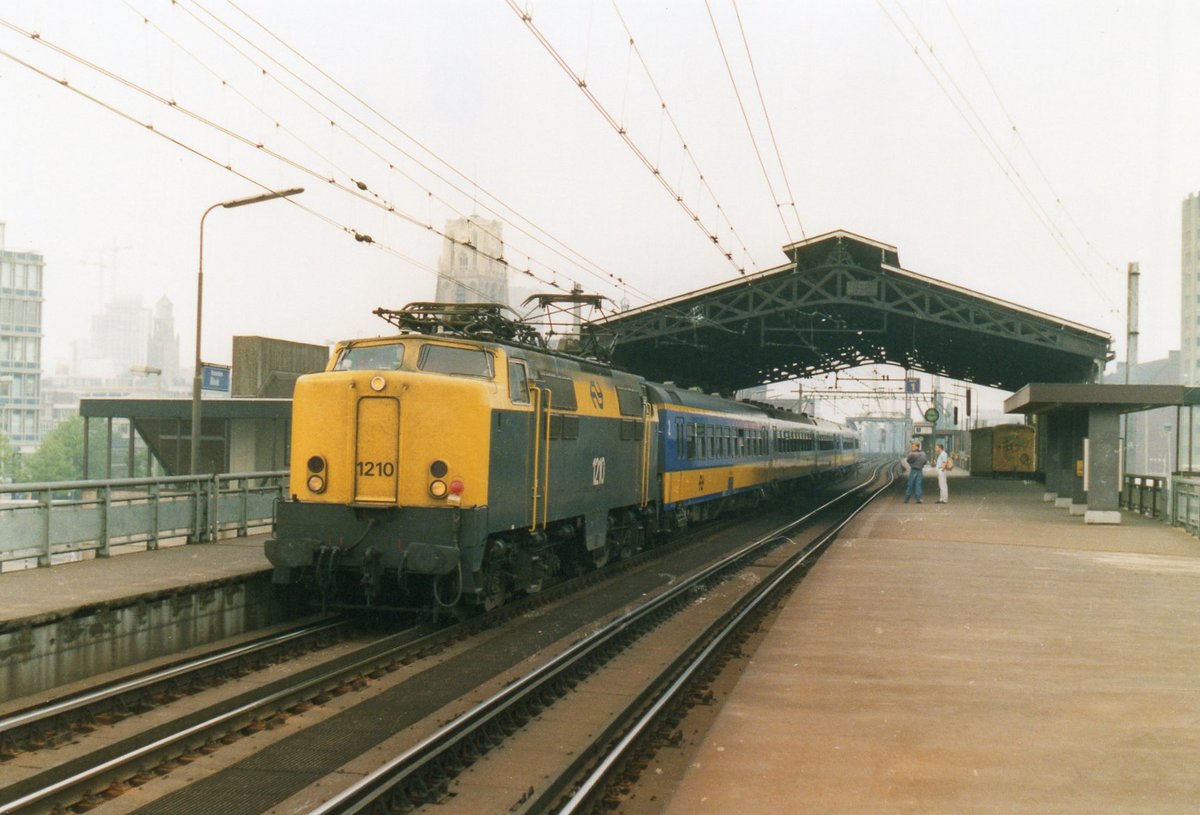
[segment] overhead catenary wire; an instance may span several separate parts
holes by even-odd
[[[567,252],[577,255],[582,262],[591,263],[552,235],[539,227],[496,196],[480,187],[473,179],[467,176],[443,159],[429,147],[418,141],[367,102],[339,82],[329,74],[275,34],[262,23],[244,11],[232,0],[226,1],[245,16],[256,26],[278,43],[365,108],[381,119],[403,136],[411,141],[456,175],[475,186],[475,193],[482,192],[500,204],[502,208],[514,214],[553,241],[559,243]],[[329,98],[274,57],[250,41],[242,34],[236,31],[228,22],[221,20],[206,9],[206,14],[219,22],[223,28],[232,32],[240,39],[253,47],[273,62],[281,67],[290,75],[325,99]],[[347,114],[355,121],[415,162],[424,169],[452,187],[452,183],[385,137],[369,125],[363,122],[335,101],[330,100],[339,110]],[[634,292],[647,302],[657,299],[636,287],[623,278],[615,275],[594,264],[592,264],[598,271],[592,274],[603,281],[605,276],[616,281],[625,293]],[[242,53],[238,52],[265,75],[270,75],[275,82],[280,80],[272,74],[268,74],[265,68]],[[667,312],[675,312],[686,317],[674,306],[666,308]],[[554,288],[565,290],[556,280],[550,283]],[[526,269],[523,273],[541,281],[530,270]],[[557,272],[552,267],[547,267],[552,276],[557,276]],[[217,32],[213,33],[229,45],[227,40]],[[287,90],[295,96],[295,93],[281,84]],[[202,8],[199,4],[192,0],[198,8]],[[429,195],[433,193],[422,187]],[[677,134],[678,130],[677,125],[673,125]],[[454,187],[457,191],[462,192],[460,188]],[[211,31],[211,27],[205,26]],[[583,271],[588,271],[585,267]]]
[[[263,155],[287,162],[293,167],[390,214],[404,218],[409,223],[440,235],[452,243],[468,247],[482,256],[497,260],[515,273],[522,274],[548,287],[566,293],[570,287],[561,285],[556,279],[548,280],[527,267],[523,269],[500,258],[495,258],[466,242],[459,241],[425,221],[392,207],[379,196],[369,197],[360,194],[368,188],[361,182],[349,185],[337,181],[314,169],[268,149],[261,143],[220,125],[178,103],[176,99],[168,99],[49,41],[40,34],[26,31],[1,19],[0,24],[77,63],[133,91],[146,96],[174,111],[215,129],[223,135]],[[231,161],[217,159],[156,127],[150,122],[142,120],[99,98],[72,87],[73,91],[86,98],[212,163],[267,190],[271,187],[234,168]],[[291,201],[295,205],[357,239],[438,275],[438,271],[374,239],[364,232],[342,224],[306,205]],[[66,80],[60,80],[5,51],[6,56],[52,81],[70,87]],[[459,279],[455,283],[487,300],[487,294]],[[551,269],[551,274],[556,278],[558,273]]]
[[[522,10],[515,0],[505,0],[510,8],[613,130],[665,190],[734,268],[741,274],[747,273],[745,267],[734,260],[733,253],[723,245],[715,230],[705,225],[699,213],[683,197],[665,177],[661,170],[632,139],[628,132],[591,90],[585,81],[566,60],[534,22],[531,15]],[[666,110],[665,100],[661,109]]]
[[[1095,289],[1109,306],[1110,312],[1120,314],[1120,309],[1069,243],[1051,215],[1044,208],[1015,165],[996,141],[990,130],[947,68],[898,0],[894,2],[945,75],[945,83],[922,54],[920,45],[909,37],[881,0],[876,0],[877,5],[928,73],[979,142],[1070,262]],[[948,81],[959,98],[947,86]]]
[[[165,131],[162,127],[140,119],[112,104],[71,84],[68,80],[56,77],[6,49],[0,49],[0,56],[9,60],[93,103],[121,118],[195,156],[232,174],[268,192],[273,191],[271,186],[234,167],[231,163],[216,158]],[[357,241],[411,262],[436,274],[435,270],[374,239],[366,233],[341,222],[289,197],[285,203],[295,206],[340,230]],[[518,271],[562,292],[568,291],[556,282],[543,280],[528,269]],[[465,283],[460,284],[483,297],[485,293]],[[6,25],[5,21],[0,20],[0,25]]]
[[[131,90],[157,102],[216,131],[226,137],[289,166],[355,198],[418,227],[438,235],[454,244],[470,248],[483,257],[508,265],[504,258],[493,256],[415,216],[401,210],[374,194],[365,194],[366,186],[361,182],[347,184],[267,147],[264,143],[253,140],[198,113],[172,99],[168,99],[108,69],[82,57],[36,33],[25,30],[7,20],[0,19],[0,27],[7,28]],[[559,283],[533,275],[539,282],[566,291]],[[128,115],[126,117],[153,131],[155,126]],[[105,104],[109,109],[119,113],[117,108]],[[183,145],[183,141],[171,139],[176,144]],[[64,80],[54,80],[68,86]],[[229,165],[213,160],[224,167]],[[22,61],[28,68],[33,66]],[[198,150],[191,151],[201,156]],[[355,236],[364,234],[356,231]]]
[[[481,193],[510,216],[505,218],[492,207],[484,205],[488,210],[551,251],[607,284],[618,286],[627,293],[631,292],[648,302],[657,299],[579,252],[540,226],[476,180],[459,169],[374,106],[350,89],[276,34],[271,29],[232,0],[225,0],[229,5],[272,39],[343,93],[472,188],[471,197],[475,201]],[[466,191],[344,107],[314,87],[278,60],[250,41],[229,24],[193,0],[194,5],[253,47],[297,80],[329,102],[359,125],[458,193],[467,195]],[[550,246],[520,226],[516,221],[523,223],[530,229],[544,236],[546,240],[558,247]]]
[[[802,222],[796,203],[796,198],[791,186],[787,170],[767,106],[753,58],[752,53],[742,20],[737,0],[731,0],[741,35],[756,90],[767,126],[788,197],[787,204],[791,210],[803,239],[808,237]]]
[[[182,2],[176,2],[176,6],[219,39],[268,78],[319,116],[333,128],[338,129],[385,164],[390,172],[397,172],[424,192],[460,215],[465,215],[431,189],[397,167],[392,160],[368,145],[338,122],[336,118],[318,107],[291,88],[265,66],[258,62],[201,19]],[[288,75],[370,133],[463,196],[477,200],[478,187],[470,194],[415,157],[328,95],[297,74],[279,60],[253,42],[227,22],[198,2],[192,0],[192,4],[219,25],[281,68]],[[573,250],[564,243],[532,222],[505,206],[531,227],[559,245],[562,249],[550,245],[510,219],[504,219],[519,232],[560,257],[575,265],[582,271],[626,292],[633,290],[624,279],[604,269]],[[478,224],[478,230],[500,242],[500,236],[493,233],[483,224]],[[564,274],[543,261],[537,261],[552,274]],[[507,244],[528,257],[534,257],[509,240]],[[333,83],[338,84],[326,73],[310,62],[305,61]],[[304,57],[276,37],[283,46],[303,59]],[[648,301],[654,298],[644,293],[637,292]],[[475,184],[470,178],[458,174],[469,183]],[[359,186],[374,195],[372,189]],[[436,158],[436,154],[423,147],[428,152]],[[250,17],[256,25],[262,25]],[[339,85],[344,92],[350,93]],[[354,96],[362,104],[366,104]]]
[[[716,206],[716,211],[725,217],[731,232],[754,269],[758,269],[757,265],[741,237],[728,218],[708,180],[674,116],[672,108],[668,105],[618,5],[616,0],[611,0],[613,9],[628,40],[631,53],[635,56],[658,102],[660,111],[660,154],[661,152],[661,122],[665,120],[669,124],[681,146],[681,156],[686,158],[696,175],[700,189],[706,192]]]
[[[705,0],[705,6],[720,53],[756,158],[774,205],[777,214],[784,229],[788,244],[794,243],[791,232],[783,212],[782,205],[772,182],[756,138],[739,88],[714,15],[709,0]]]
[[[1093,252],[1100,261],[1118,273],[1122,272],[1120,267],[1105,256],[1090,239],[1051,183],[1001,96],[984,64],[957,15],[948,0],[944,0],[945,5],[955,26],[962,38],[1011,128],[1011,131],[1021,145],[1040,178],[1088,248]]]

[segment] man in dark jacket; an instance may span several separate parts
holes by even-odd
[[[908,503],[911,497],[915,497],[916,503],[922,503],[923,485],[923,469],[928,463],[928,457],[917,442],[912,442],[911,451],[906,458],[905,462],[909,469],[904,499],[904,503]]]

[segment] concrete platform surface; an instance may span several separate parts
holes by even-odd
[[[1200,541],[1160,523],[1125,513],[1122,526],[1090,526],[1043,501],[1041,484],[956,477],[950,484],[950,503],[926,503],[905,505],[898,485],[853,523],[810,573],[777,618],[664,810],[671,815],[782,813],[1040,813],[1200,813]]]
[[[119,603],[125,605],[139,598],[149,599],[190,587],[219,583],[228,579],[268,571],[271,567],[263,551],[266,533],[214,543],[185,545],[55,565],[50,567],[0,573],[0,631],[18,624],[39,624],[76,613],[80,609]]]

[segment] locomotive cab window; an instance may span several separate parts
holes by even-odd
[[[419,369],[427,372],[492,379],[494,375],[491,355],[481,349],[431,344],[426,344],[421,349],[418,365]]]
[[[509,385],[509,391],[510,399],[513,403],[530,404],[530,396],[526,364],[522,361],[510,359],[508,363]]]
[[[365,370],[399,370],[402,364],[404,355],[404,344],[392,344],[390,345],[353,346],[343,350],[335,363],[333,370],[338,371]]]

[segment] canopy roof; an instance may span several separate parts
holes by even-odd
[[[589,323],[584,330],[614,340],[613,364],[652,379],[724,392],[772,382],[827,373],[868,364],[889,364],[1014,391],[1030,382],[1086,382],[1094,379],[1110,355],[1111,337],[1105,332],[902,269],[896,247],[840,230],[783,247],[790,263]]]

